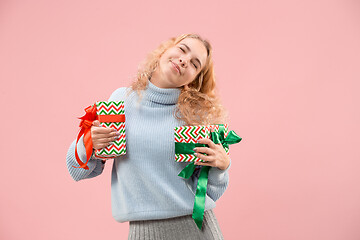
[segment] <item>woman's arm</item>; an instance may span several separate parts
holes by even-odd
[[[221,144],[215,144],[212,140],[208,139],[199,139],[198,143],[206,144],[210,147],[196,147],[194,150],[197,157],[201,159],[206,162],[199,162],[195,163],[196,165],[207,166],[211,166],[208,176],[208,180],[207,195],[215,201],[219,199],[223,194],[228,186],[229,178],[228,170],[229,170],[231,163],[230,157],[227,154]]]
[[[220,170],[220,169],[216,167],[212,167],[209,171],[208,180],[207,194],[212,200],[216,201],[222,196],[226,189],[229,183],[229,175],[228,171],[231,165],[231,160],[228,168],[224,170]]]
[[[74,140],[70,146],[67,153],[66,160],[67,168],[71,176],[75,181],[79,181],[83,179],[91,178],[95,177],[99,175],[103,172],[104,167],[104,163],[101,159],[97,159],[92,155],[87,165],[89,167],[89,171],[81,168],[75,168],[71,166],[79,166],[76,160],[75,155],[75,146],[76,140]],[[123,87],[116,90],[112,93],[108,101],[119,101],[124,99],[126,88]],[[83,135],[79,140],[77,145],[77,149],[79,157],[82,162],[86,162],[86,151],[83,140]]]
[[[75,155],[75,146],[76,140],[74,140],[70,146],[67,153],[66,160],[67,167],[69,172],[71,176],[75,181],[79,181],[83,179],[90,178],[92,178],[101,174],[103,170],[105,164],[101,161],[103,160],[93,158],[93,155],[89,160],[89,161],[87,165],[89,167],[89,171],[81,168],[74,168],[73,166],[77,167],[79,165],[76,160]],[[77,147],[79,157],[82,162],[86,162],[86,152],[85,147],[83,141],[83,135],[79,140]]]
[[[208,178],[207,190],[206,192],[207,194],[212,200],[217,201],[224,193],[227,188],[229,181],[229,175],[228,171],[231,165],[231,161],[228,167],[228,168],[224,170],[220,170],[220,169],[215,167],[211,167],[209,171]],[[200,169],[196,169],[194,173],[191,177],[191,182],[190,186],[191,186],[193,192],[195,193],[197,188],[197,183],[200,173]]]

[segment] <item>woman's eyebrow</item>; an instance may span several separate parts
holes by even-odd
[[[189,46],[183,43],[180,44],[184,45],[187,49],[187,50],[191,52],[191,49],[188,47]],[[199,63],[200,67],[201,69],[201,65],[202,66],[200,61],[197,57],[195,60]]]

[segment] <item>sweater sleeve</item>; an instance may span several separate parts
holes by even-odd
[[[230,163],[227,169],[223,170],[221,170],[215,167],[211,167],[209,171],[208,178],[207,190],[206,193],[214,202],[218,200],[224,193],[227,188],[229,181],[229,175],[228,171],[230,167],[231,163],[231,159],[230,158]],[[195,194],[196,192],[198,179],[200,174],[200,168],[199,170],[195,170],[194,174],[190,177],[191,181],[187,183],[190,185],[189,186]]]
[[[229,181],[229,174],[228,170],[230,169],[231,163],[231,158],[230,161],[228,168],[224,170],[220,170],[219,168],[213,167],[210,168],[208,176],[208,181],[207,194],[212,200],[216,201],[222,196],[226,189],[228,185]]]
[[[88,164],[89,170],[87,170],[80,168],[74,168],[79,165],[76,160],[75,155],[75,148],[76,140],[74,140],[71,144],[69,148],[67,153],[66,160],[67,168],[71,176],[75,181],[79,181],[83,179],[90,178],[92,178],[101,174],[103,170],[104,166],[104,164],[100,159],[96,159],[92,156],[89,160]],[[77,145],[78,153],[79,157],[82,162],[86,162],[86,150],[83,141],[83,135],[79,140],[79,141]]]
[[[75,149],[76,139],[71,144],[68,150],[66,158],[66,163],[68,171],[71,176],[75,181],[79,181],[84,179],[96,177],[102,173],[104,168],[104,164],[101,159],[97,159],[92,155],[89,160],[88,164],[89,170],[87,170],[80,168],[75,168],[72,166],[78,166],[75,155]],[[86,151],[82,136],[79,140],[77,146],[78,153],[79,157],[82,162],[86,162]],[[118,101],[123,98],[123,94],[126,88],[119,88],[112,93],[108,101]]]

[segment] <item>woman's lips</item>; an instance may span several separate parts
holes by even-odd
[[[181,73],[179,66],[171,61],[171,62],[173,66],[177,71],[180,75]]]

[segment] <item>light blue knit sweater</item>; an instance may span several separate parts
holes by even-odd
[[[127,154],[114,159],[112,169],[111,197],[112,201],[112,213],[115,220],[119,222],[168,218],[192,214],[198,176],[194,175],[189,179],[183,179],[177,175],[188,163],[175,162],[174,127],[185,124],[176,119],[173,114],[180,93],[180,89],[160,89],[149,81],[147,89],[143,91],[142,101],[138,104],[138,93],[132,92],[128,97],[126,93],[129,88],[120,88],[113,92],[108,101],[125,101]],[[222,170],[215,168],[210,168],[209,175],[207,193],[205,204],[205,210],[215,208],[215,202],[223,194],[227,187],[229,178],[228,169]],[[91,158],[88,164],[89,170],[71,167],[78,166],[75,157],[75,142],[74,140],[68,151],[66,160],[69,173],[75,181],[97,176],[102,173],[104,165],[99,159]],[[78,143],[79,158],[85,163],[86,159],[85,148],[82,137]]]

